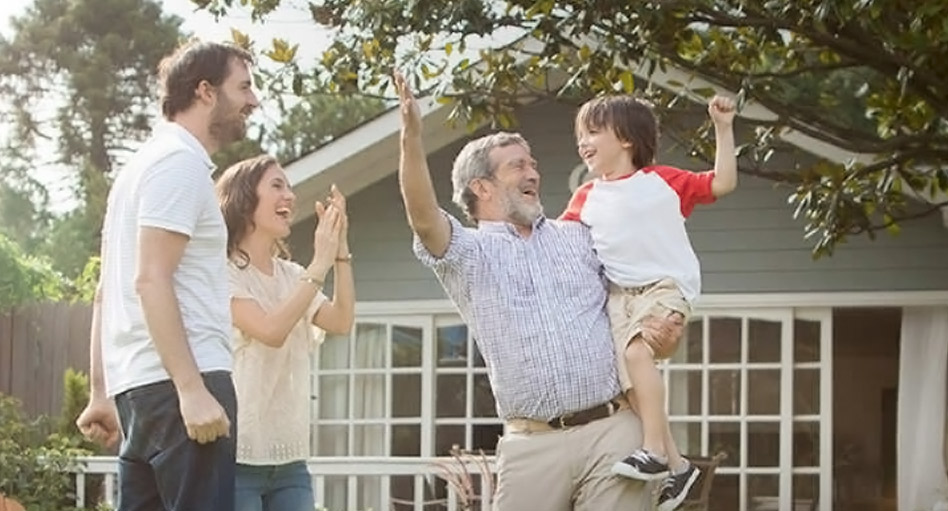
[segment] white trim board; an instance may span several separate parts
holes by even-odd
[[[939,291],[841,292],[815,293],[772,293],[754,294],[744,293],[703,295],[696,304],[696,309],[738,308],[745,309],[784,307],[902,307],[929,306],[948,306],[948,290]],[[357,303],[355,309],[356,315],[407,315],[430,314],[456,314],[457,310],[448,299],[434,300],[374,301],[362,301]]]

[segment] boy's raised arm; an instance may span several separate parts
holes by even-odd
[[[736,106],[733,100],[722,96],[715,96],[709,103],[709,114],[714,124],[716,145],[715,160],[715,175],[711,185],[713,195],[717,198],[732,192],[737,187],[737,165],[735,153],[735,142],[733,128],[733,121],[736,110]]]

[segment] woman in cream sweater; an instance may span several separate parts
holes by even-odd
[[[334,186],[327,202],[315,204],[318,225],[315,229],[313,258],[306,268],[289,260],[282,240],[289,235],[296,200],[284,171],[275,158],[265,155],[237,163],[226,170],[217,182],[218,198],[227,227],[232,319],[234,326],[234,381],[238,400],[236,495],[237,511],[310,511],[315,508],[311,479],[305,463],[310,454],[310,406],[311,402],[310,353],[322,340],[324,332],[342,334],[350,332],[354,314],[354,286],[347,237],[347,221],[345,199]],[[333,296],[331,300],[321,292],[330,268],[334,271]]]

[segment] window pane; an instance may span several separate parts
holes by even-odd
[[[461,425],[440,425],[435,427],[435,456],[446,456],[450,455],[452,449],[455,445],[462,449],[466,449],[465,432],[465,426]]]
[[[779,475],[758,475],[752,474],[747,476],[748,501],[750,505],[750,509],[771,510],[775,510],[779,509]]]
[[[385,388],[385,376],[381,374],[356,374],[354,377],[353,394],[357,397],[353,401],[353,411],[352,416],[357,419],[370,418],[381,418],[385,416],[385,401],[386,397]]]
[[[503,424],[499,424],[473,425],[472,451],[483,450],[486,454],[491,455],[495,453],[498,440],[503,433]]]
[[[353,341],[353,365],[356,368],[369,369],[380,369],[385,367],[385,351],[387,328],[384,324],[361,323],[356,325]]]
[[[809,321],[797,319],[794,322],[794,362],[814,362],[820,360],[820,346],[821,324],[817,321]]]
[[[319,416],[324,419],[343,419],[348,418],[349,381],[349,377],[344,375],[319,376],[319,394],[318,398]]]
[[[382,502],[381,493],[381,476],[361,476],[357,478],[357,504],[356,508],[361,510],[376,509],[385,509],[387,506]]]
[[[780,458],[780,447],[779,422],[751,422],[747,424],[748,432],[748,439],[747,452],[748,466],[757,467],[778,467]]]
[[[452,375],[438,375],[435,389],[436,397],[436,417],[464,417],[466,413],[466,376],[462,374],[458,375],[450,374]]]
[[[710,410],[710,414],[715,415],[737,415],[741,412],[740,399],[740,388],[741,382],[739,370],[714,370],[709,372]]]
[[[403,475],[390,477],[391,510],[394,511],[406,511],[414,509],[413,503],[414,499],[414,482],[415,476]],[[328,509],[346,509],[345,505]]]
[[[701,423],[693,423],[671,422],[670,427],[673,438],[681,454],[687,457],[688,455],[697,456],[701,454]]]
[[[421,375],[417,374],[394,374],[392,377],[393,386],[392,399],[392,417],[400,418],[405,417],[420,417],[421,413]]]
[[[436,364],[440,367],[463,367],[467,365],[468,342],[467,335],[467,327],[464,325],[454,325],[438,328],[436,333],[437,351],[437,359]]]
[[[748,322],[748,362],[755,363],[778,362],[781,360],[781,322],[769,321],[757,319],[750,319]]]
[[[327,335],[325,342],[320,345],[318,353],[319,361],[319,367],[323,369],[349,369],[349,358],[350,344],[349,335],[341,336],[331,335]]]
[[[346,456],[349,454],[347,445],[348,441],[348,426],[342,425],[318,425],[317,430],[317,443],[316,450],[318,456]]]
[[[748,415],[779,415],[781,399],[780,390],[780,370],[748,370]]]
[[[686,328],[684,337],[680,343],[679,348],[675,353],[671,359],[671,363],[703,363],[703,322],[701,317],[694,317],[689,322]]]
[[[669,415],[701,415],[702,374],[700,370],[675,370],[672,365],[668,370],[669,374],[669,387],[668,391],[669,407]]]
[[[820,462],[820,441],[819,422],[794,422],[793,427],[793,465],[796,467],[818,467]]]
[[[820,374],[818,369],[798,369],[794,371],[794,394],[793,399],[794,407],[793,414],[798,415],[820,414]]]
[[[733,363],[740,362],[741,358],[741,320],[737,318],[714,317],[710,319],[709,330],[709,341],[710,363]]]
[[[392,328],[392,367],[421,367],[422,352],[423,334],[422,329],[414,327],[396,326]]]
[[[392,435],[391,456],[420,456],[421,452],[420,447],[420,425],[394,425],[392,428]]]
[[[815,508],[813,505],[819,501],[819,476],[811,474],[795,474],[793,477],[793,511],[808,511]]]
[[[475,374],[473,377],[473,413],[474,417],[497,417],[496,409],[496,405],[489,382],[489,377],[485,374]]]
[[[327,476],[325,480],[325,495],[316,497],[322,500],[322,505],[327,509],[346,509],[346,499],[348,491],[347,481],[345,476]]]
[[[385,432],[384,425],[378,424],[372,424],[370,425],[354,425],[352,430],[353,438],[353,456],[386,456],[384,433]]]
[[[725,452],[728,456],[721,462],[721,466],[738,466],[740,459],[740,424],[736,422],[710,422],[708,426],[709,428],[709,453]],[[714,482],[717,484],[717,477]]]
[[[474,353],[473,366],[476,367],[486,367],[486,364],[480,351],[477,346],[476,342],[472,339],[470,345]]]
[[[709,511],[733,511],[739,509],[739,479],[737,475],[721,474],[716,473],[713,482],[709,498]]]

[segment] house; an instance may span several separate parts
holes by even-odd
[[[687,224],[703,269],[704,291],[678,353],[665,367],[673,431],[684,452],[694,454],[728,453],[714,483],[711,504],[715,510],[896,510],[896,487],[901,495],[947,485],[941,453],[948,337],[948,229],[939,214],[905,224],[899,237],[853,238],[831,257],[814,261],[800,221],[793,220],[787,189],[764,179],[742,177],[737,191],[716,204],[698,209]],[[358,316],[350,339],[328,339],[314,359],[313,455],[352,457],[435,456],[447,454],[451,446],[492,451],[504,426],[496,416],[484,365],[467,330],[431,272],[415,260],[395,174],[398,162],[398,111],[392,110],[286,167],[302,205],[324,196],[333,182],[349,197],[350,243],[354,255]],[[529,140],[540,166],[543,203],[549,216],[558,215],[583,175],[571,130],[573,110],[561,104],[541,102],[522,106],[519,131]],[[424,100],[424,135],[439,200],[452,213],[449,173],[453,158],[472,134],[445,124],[448,107]],[[327,479],[317,493],[327,509],[342,509],[355,493],[359,508],[386,508],[384,496],[410,499],[422,489],[415,481],[368,477],[358,482]],[[313,217],[297,219],[290,244],[298,260],[308,260],[312,252]],[[661,161],[687,168],[702,168],[666,140]],[[792,140],[820,157],[845,157],[842,151],[799,138]],[[933,417],[924,427],[915,423],[919,413]],[[933,465],[935,476],[920,475]]]

